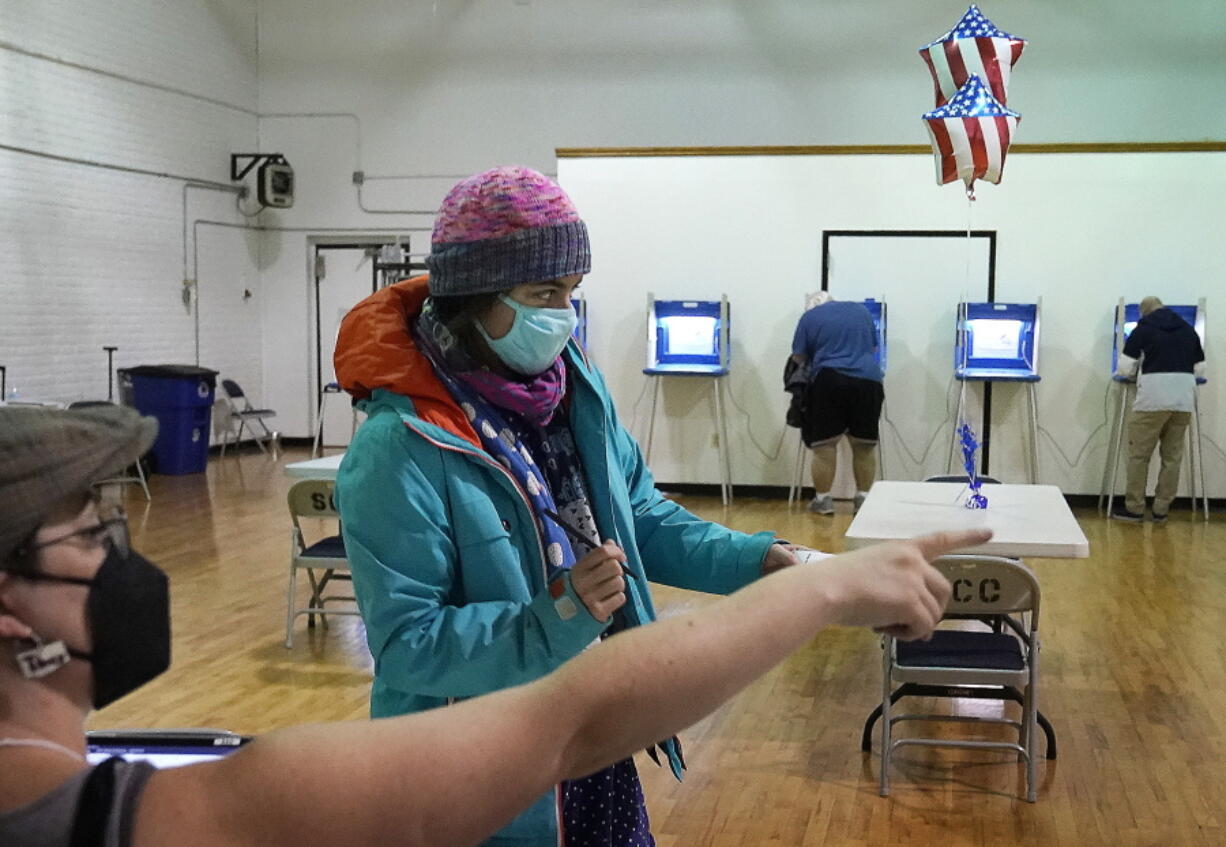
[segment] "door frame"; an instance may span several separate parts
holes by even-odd
[[[364,234],[360,236],[334,236],[320,235],[307,237],[307,270],[310,295],[313,303],[310,313],[310,320],[313,324],[313,350],[314,372],[312,376],[313,401],[309,411],[312,429],[319,427],[319,411],[322,400],[324,384],[322,378],[322,336],[320,314],[321,303],[320,290],[321,279],[318,275],[318,260],[330,251],[351,250],[377,250],[385,245],[399,242],[407,247],[410,245],[410,234],[405,232],[385,234]],[[377,257],[371,257],[371,294],[378,290],[379,276]]]

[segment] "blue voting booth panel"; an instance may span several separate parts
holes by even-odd
[[[652,305],[649,328],[653,342],[649,351],[649,360],[644,372],[648,374],[675,374],[720,375],[727,373],[727,353],[724,349],[727,337],[721,301],[677,301],[655,300]]]
[[[1114,344],[1114,339],[1121,336],[1125,343],[1140,319],[1140,303],[1129,303],[1124,305],[1122,328],[1120,324],[1121,315],[1117,307],[1115,318],[1116,326],[1113,335],[1111,370],[1114,381],[1127,382],[1131,380],[1119,372],[1119,357],[1122,346]],[[1195,328],[1204,344],[1204,327],[1199,315],[1197,305],[1166,305],[1164,306],[1177,314],[1191,326]],[[1202,377],[1198,377],[1197,382],[1203,384],[1206,380]]]
[[[1022,381],[1037,382],[1036,344],[1038,332],[1038,308],[1036,304],[966,303],[961,306],[955,346],[955,376],[961,380],[1006,381]]]
[[[572,298],[570,302],[577,316],[577,323],[572,335],[577,341],[582,349],[587,350],[588,325],[587,320],[587,304],[585,299],[581,298]]]
[[[876,338],[876,345],[877,349],[875,358],[883,374],[887,365],[887,339],[886,310],[885,303],[872,298],[868,298],[862,302],[872,317]]]

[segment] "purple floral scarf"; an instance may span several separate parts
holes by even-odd
[[[435,317],[431,301],[427,300],[416,325],[419,343],[424,342],[428,356],[444,367],[450,377],[466,385],[483,398],[497,406],[515,413],[538,426],[546,426],[552,419],[566,391],[566,365],[560,355],[551,367],[542,373],[527,379],[515,379],[502,376],[483,366],[461,349],[454,335]]]

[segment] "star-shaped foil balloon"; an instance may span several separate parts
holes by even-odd
[[[1021,116],[998,102],[977,75],[972,75],[951,100],[942,106],[926,113],[922,117],[928,130],[935,157],[937,183],[941,185],[960,179],[965,183],[968,194],[973,198],[973,182],[979,178],[995,184],[1000,182],[1007,152]]]
[[[963,421],[958,428],[958,432],[968,483],[970,493],[965,503],[966,508],[975,510],[988,508],[988,500],[980,491],[982,483],[978,476],[976,468],[976,460],[979,443],[973,430],[968,422]]]
[[[919,50],[932,75],[936,98],[935,105],[939,107],[952,98],[972,75],[979,76],[990,88],[994,97],[1002,104],[1007,103],[1007,89],[1012,66],[1017,62],[1026,44],[1025,40],[1000,30],[972,4],[952,30]]]

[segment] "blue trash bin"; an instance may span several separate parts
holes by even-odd
[[[118,370],[121,396],[142,414],[155,417],[159,422],[159,432],[152,449],[154,470],[161,474],[178,475],[203,472],[207,466],[211,415],[217,371],[190,365],[143,365]]]

